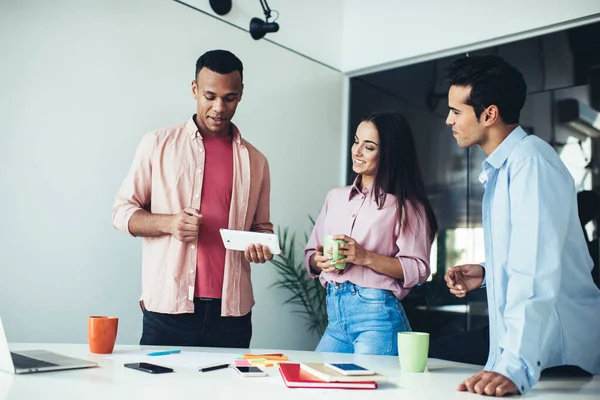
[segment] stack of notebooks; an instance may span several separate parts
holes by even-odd
[[[387,376],[376,373],[372,375],[354,376],[343,375],[327,367],[322,363],[281,363],[279,366],[281,375],[286,386],[290,388],[330,388],[353,389],[377,389],[379,383],[387,380]]]

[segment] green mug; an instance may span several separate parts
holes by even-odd
[[[340,244],[346,243],[342,240],[333,240],[333,235],[326,235],[324,240],[323,249],[323,254],[328,257],[328,251],[331,247],[333,259],[333,261],[337,261],[346,257],[345,255],[339,255],[339,248]],[[339,270],[345,269],[346,263],[342,262],[343,263],[337,263],[332,266]]]
[[[397,336],[398,344],[398,352],[401,371],[406,372],[424,372],[427,363],[429,344],[429,333],[421,332],[399,332]]]

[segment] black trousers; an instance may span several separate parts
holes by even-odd
[[[480,365],[484,366],[487,361],[490,346],[489,337],[489,324],[484,327],[443,337],[431,342],[429,352],[429,357],[465,363]],[[593,375],[577,366],[564,365],[548,368],[542,371],[541,377],[552,376],[589,376]]]
[[[241,317],[221,317],[221,299],[206,299],[194,298],[195,313],[177,314],[167,314],[152,312],[142,307],[143,317],[143,330],[140,345],[188,346],[205,347],[216,347],[249,348],[252,333],[251,312]]]

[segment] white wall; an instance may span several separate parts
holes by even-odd
[[[339,70],[341,66],[342,56],[342,30],[344,0],[268,0],[269,7],[280,12],[277,21],[281,29],[275,33],[268,33],[265,38],[287,47]],[[233,0],[231,11],[224,16],[220,16],[212,11],[208,0],[182,0],[182,2],[222,19],[248,31],[250,22],[253,16],[265,21],[264,13],[258,0]],[[277,19],[277,12],[272,12],[272,17]]]
[[[210,48],[227,48],[244,61],[245,94],[235,119],[244,136],[264,152],[270,161],[272,177],[272,219],[275,224],[287,225],[300,234],[310,226],[306,214],[317,215],[327,190],[336,185],[340,172],[340,161],[328,151],[340,141],[342,78],[340,74],[264,41],[255,42],[248,34],[174,2],[165,0],[3,0],[0,4],[0,183],[0,311],[11,342],[86,342],[86,317],[97,313],[120,316],[118,343],[137,343],[142,325],[137,301],[140,293],[140,242],[112,228],[110,216],[114,195],[129,167],[139,138],[148,130],[180,123],[189,118],[196,109],[190,91],[197,57]],[[318,338],[307,336],[303,321],[281,304],[288,294],[269,287],[275,276],[272,265],[253,266],[255,297],[253,347],[312,349]]]
[[[503,43],[512,41],[531,30],[548,29],[553,25],[568,22],[575,23],[578,19],[596,14],[600,19],[600,0],[508,0],[495,4],[486,4],[473,0],[429,0],[425,1],[403,0],[304,0],[300,1],[284,0],[269,0],[269,6],[274,10],[279,10],[280,32],[267,34],[266,38],[346,73],[355,74],[397,63],[414,63],[413,58],[420,59],[428,55],[443,52],[447,55],[455,54],[462,49],[474,50],[483,46],[485,41],[498,40]],[[265,19],[259,0],[234,0],[231,11],[224,16],[219,16],[213,12],[207,0],[183,0],[181,1],[248,31],[250,18],[256,17]]]
[[[508,0],[487,4],[472,0],[431,0],[427,1],[391,0],[366,1],[362,0],[344,0],[343,43],[342,72],[351,72],[443,51],[450,50],[563,22],[600,13],[600,0],[574,0],[570,1],[558,0]]]

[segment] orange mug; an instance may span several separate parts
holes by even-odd
[[[91,353],[102,354],[108,354],[112,353],[116,340],[118,325],[118,317],[98,316],[90,316],[88,319],[88,342]]]

